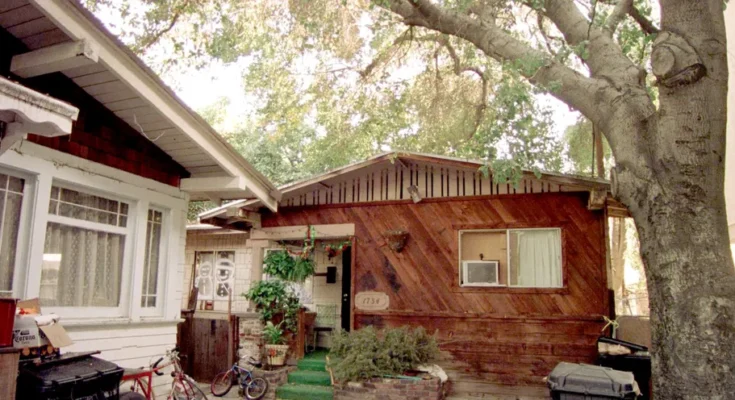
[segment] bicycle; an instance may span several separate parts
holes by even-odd
[[[254,378],[251,370],[241,367],[236,362],[231,368],[216,375],[211,384],[211,391],[214,396],[221,397],[227,394],[237,380],[240,387],[246,398],[250,400],[259,400],[265,395],[268,389],[268,382],[262,378]],[[248,358],[246,362],[256,368],[259,368],[263,365],[252,358]]]
[[[122,378],[122,382],[132,381],[131,392],[139,394],[138,398],[143,398],[147,400],[151,400],[156,397],[153,391],[152,377],[154,373],[158,376],[162,376],[165,374],[161,370],[172,365],[174,369],[171,373],[173,380],[170,394],[167,396],[167,400],[208,400],[207,396],[196,384],[181,368],[178,349],[174,349],[166,352],[167,363],[161,364],[165,357],[160,358],[147,369],[133,370],[126,370]]]

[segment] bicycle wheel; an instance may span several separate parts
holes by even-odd
[[[262,398],[266,393],[268,389],[268,383],[265,379],[261,378],[253,378],[245,389],[245,394],[248,399],[253,400],[258,400]]]
[[[212,382],[210,386],[212,394],[217,397],[221,397],[227,394],[230,390],[234,382],[232,370],[227,370],[216,375]]]
[[[208,400],[206,395],[196,384],[185,378],[175,379],[172,385],[172,390],[167,399],[170,400]]]

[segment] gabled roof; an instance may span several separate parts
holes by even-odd
[[[478,170],[481,166],[485,165],[485,161],[401,151],[383,153],[369,158],[365,160],[346,165],[316,176],[296,181],[279,187],[282,197],[281,207],[296,204],[283,204],[301,193],[311,193],[321,190],[328,190],[336,184],[364,175],[365,171],[372,169],[377,171],[386,167],[396,165],[407,170],[411,170],[418,174],[419,169],[423,168],[425,174],[427,166],[438,171],[446,169],[447,175],[462,171],[474,174],[473,178],[489,180],[486,184],[494,185],[491,177],[482,178]],[[611,184],[606,180],[597,178],[553,173],[541,173],[538,178],[533,171],[523,171],[523,181],[539,183],[543,182],[546,186],[541,185],[540,191],[595,191],[608,193]],[[243,208],[253,210],[262,207],[261,203],[256,200],[239,200],[199,214],[200,221],[211,221],[213,217],[221,216],[227,214],[234,214],[236,210]],[[509,193],[508,188],[504,188],[505,192],[496,191],[497,195]],[[491,188],[483,194],[489,194],[493,193]],[[392,180],[392,176],[386,178]],[[406,199],[411,198],[406,195]]]
[[[240,198],[257,199],[269,208],[275,209],[280,194],[268,179],[256,170],[207,123],[184,103],[170,88],[116,37],[107,30],[99,20],[76,0],[3,0],[0,4],[0,26],[25,44],[30,51],[45,49],[55,45],[82,41],[91,48],[97,61],[86,65],[58,69],[130,126],[150,138],[159,138],[154,143],[188,171],[192,177],[182,180],[181,189],[190,193],[193,200],[209,198],[229,199]]]

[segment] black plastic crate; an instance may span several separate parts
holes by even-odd
[[[59,362],[37,365],[29,365],[22,368],[19,374],[17,399],[50,400],[117,400],[119,396],[119,386],[123,373],[123,369],[115,364],[95,357],[85,356],[86,357]]]
[[[577,364],[560,362],[549,375],[547,383],[553,400],[598,400],[621,399],[635,399],[638,394],[638,388],[632,373],[614,370],[610,368],[584,364]]]
[[[600,343],[605,343],[619,345],[626,347],[631,350],[631,354],[615,355],[617,354],[598,354],[597,364],[617,370],[631,372],[640,388],[641,394],[639,400],[648,400],[652,398],[651,391],[651,380],[652,370],[651,357],[647,347],[633,343],[605,337],[598,338],[598,348]]]

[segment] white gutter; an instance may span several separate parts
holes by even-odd
[[[0,133],[0,154],[4,153],[14,144],[24,138],[26,134],[31,133],[47,137],[52,137],[70,134],[72,127],[72,121],[76,120],[79,112],[77,108],[59,100],[26,87],[18,83],[0,77],[0,120],[6,124],[4,131]]]

